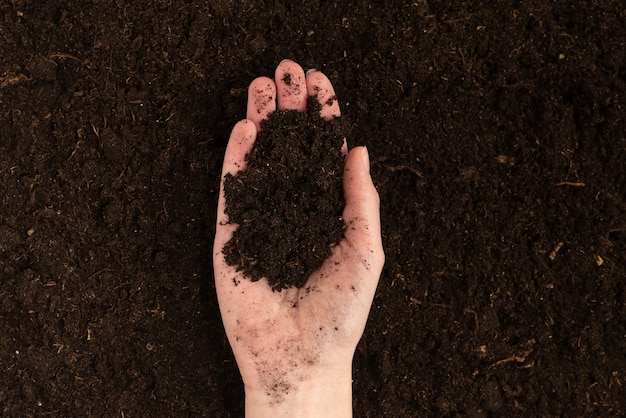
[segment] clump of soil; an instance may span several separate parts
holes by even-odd
[[[314,99],[310,99],[307,112],[286,111],[273,113],[268,120],[262,122],[261,128],[252,150],[246,159],[247,168],[235,175],[227,175],[224,186],[226,201],[225,211],[231,223],[238,224],[238,228],[224,248],[226,261],[244,272],[254,282],[266,277],[273,290],[281,290],[292,286],[302,287],[311,273],[316,270],[331,253],[331,246],[343,237],[344,223],[342,217],[343,205],[342,183],[343,159],[341,150],[345,135],[342,120],[324,121],[319,115],[320,104]]]

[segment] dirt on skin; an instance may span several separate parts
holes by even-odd
[[[622,2],[393,0],[387,3],[320,1],[271,3],[180,0],[128,1],[10,0],[0,2],[0,415],[8,417],[53,416],[184,416],[243,417],[243,387],[223,330],[214,289],[211,256],[222,159],[231,127],[245,116],[246,87],[258,75],[270,76],[283,57],[325,72],[333,83],[344,115],[350,122],[348,146],[367,145],[380,197],[386,264],[366,329],[354,359],[354,415],[360,417],[625,416],[626,310],[626,10]]]

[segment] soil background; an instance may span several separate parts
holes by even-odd
[[[223,330],[213,284],[211,253],[222,155],[232,126],[245,115],[246,87],[256,75],[272,75],[277,62],[287,57],[325,72],[335,85],[343,112],[351,124],[350,146],[365,144],[370,149],[373,176],[380,192],[386,264],[367,327],[354,360],[354,408],[356,417],[467,416],[475,417],[622,416],[626,414],[626,11],[622,1],[431,1],[347,2],[314,0],[295,2],[167,0],[152,1],[4,0],[0,3],[0,414],[4,417],[55,416],[151,417],[164,416],[242,417],[244,390]]]

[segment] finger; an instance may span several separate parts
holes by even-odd
[[[341,113],[334,89],[330,81],[322,72],[315,70],[309,70],[306,76],[307,94],[310,96],[316,97],[321,106],[320,113],[321,117],[327,121],[329,121],[336,117],[341,116]]]
[[[216,228],[213,250],[213,261],[216,286],[220,307],[234,305],[228,301],[234,297],[234,288],[241,284],[246,284],[242,273],[237,271],[236,267],[227,264],[223,251],[224,246],[231,238],[238,225],[228,223],[228,218],[225,212],[226,203],[224,191],[224,179],[227,174],[235,175],[246,167],[246,156],[251,150],[257,135],[257,130],[253,121],[247,119],[238,122],[233,129],[225,152],[218,204]]]
[[[380,222],[380,203],[378,193],[372,182],[369,172],[369,156],[366,147],[356,147],[349,152],[346,158],[343,179],[343,184],[345,205],[343,215],[346,225],[344,235],[347,241],[351,243],[354,248],[363,248],[368,258],[375,268],[382,267],[384,255],[382,249],[382,244]]]
[[[253,121],[258,131],[260,130],[260,125],[261,121],[268,118],[270,114],[276,110],[276,86],[273,80],[267,77],[259,77],[250,84],[248,91],[247,114],[247,119]]]
[[[216,247],[221,249],[223,245],[230,236],[226,232],[231,230],[234,226],[228,224],[228,219],[225,213],[224,178],[227,174],[234,175],[245,168],[246,164],[245,158],[252,148],[255,140],[257,132],[255,124],[251,121],[246,119],[238,122],[234,127],[231,133],[225,153],[222,171],[222,177],[218,205],[218,209],[216,231]]]
[[[345,205],[343,215],[346,225],[343,239],[333,247],[331,256],[323,263],[321,267],[309,280],[308,286],[317,290],[324,297],[316,299],[317,309],[321,312],[343,309],[345,313],[338,327],[352,337],[346,341],[356,346],[363,331],[384,263],[385,258],[382,244],[379,209],[380,205],[379,196],[373,184],[369,171],[369,156],[365,147],[356,147],[349,152],[345,159],[343,183]]]
[[[246,168],[245,157],[251,150],[257,135],[256,125],[251,120],[245,119],[240,121],[236,124],[231,132],[225,153],[222,171],[222,177],[228,173],[233,175]]]
[[[345,204],[343,215],[346,225],[343,239],[333,249],[333,254],[324,264],[317,278],[317,285],[321,291],[340,287],[352,291],[332,293],[341,299],[339,306],[351,307],[353,314],[345,316],[344,327],[351,328],[359,338],[364,327],[384,263],[384,252],[382,246],[379,209],[379,197],[369,173],[369,156],[365,147],[356,147],[350,151],[346,157],[343,178],[344,196]]]
[[[334,89],[330,81],[323,73],[313,69],[308,71],[306,75],[307,95],[315,97],[321,106],[320,115],[324,120],[328,121],[341,116],[340,108],[336,96]],[[343,156],[347,155],[347,143],[344,137],[344,141],[341,149]]]
[[[283,60],[277,67],[275,74],[277,98],[277,105],[279,110],[290,110],[305,111],[307,104],[307,92],[305,76],[304,72],[301,66],[290,60]]]

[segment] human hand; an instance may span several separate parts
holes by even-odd
[[[265,280],[254,282],[244,277],[242,272],[227,264],[222,250],[238,225],[230,224],[225,213],[224,176],[245,169],[245,157],[250,151],[260,128],[260,122],[276,110],[306,110],[307,96],[316,96],[321,105],[320,114],[326,121],[341,115],[332,84],[321,72],[313,71],[305,75],[299,64],[286,60],[277,67],[274,81],[266,77],[257,78],[249,85],[247,119],[238,122],[233,129],[226,150],[222,174],[213,257],[217,295],[226,332],[244,382],[246,397],[246,417],[304,416],[309,417],[350,417],[352,410],[351,387],[351,371],[354,352],[363,332],[384,262],[380,230],[379,197],[369,174],[369,158],[365,147],[358,147],[348,152],[344,142],[343,150],[346,155],[343,177],[345,207],[343,213],[346,227],[343,239],[332,248],[332,254],[317,271],[311,274],[303,288],[289,288],[275,293]]]

